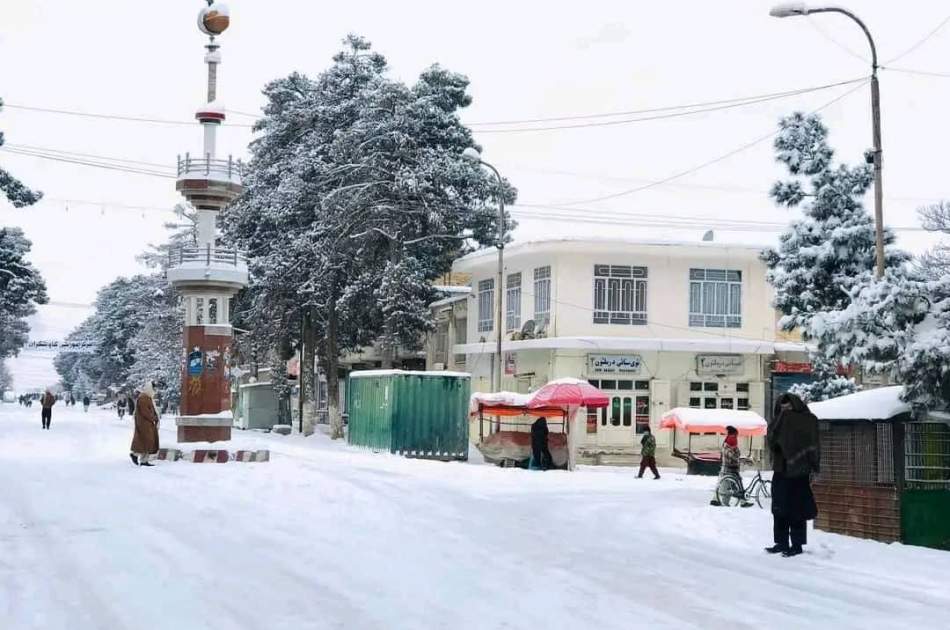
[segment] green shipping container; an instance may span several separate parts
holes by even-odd
[[[348,429],[348,442],[354,445],[411,457],[444,460],[467,460],[469,441],[468,409],[470,394],[470,375],[452,372],[424,372],[393,370],[354,371],[349,375],[347,387]]]

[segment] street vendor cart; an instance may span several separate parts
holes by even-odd
[[[506,467],[527,467],[531,457],[531,425],[540,417],[546,418],[549,426],[548,445],[555,468],[573,469],[572,446],[573,439],[571,423],[580,407],[595,408],[607,407],[610,399],[602,392],[585,381],[577,379],[558,379],[545,385],[533,394],[522,394],[510,392],[473,393],[470,400],[470,416],[478,421],[478,448],[487,462]]]
[[[692,450],[693,435],[706,435],[710,434],[725,435],[727,426],[732,426],[736,428],[740,437],[747,437],[749,454],[751,458],[753,437],[764,436],[767,431],[767,421],[756,413],[748,410],[702,409],[679,407],[670,410],[661,417],[660,428],[673,430],[672,439],[673,456],[683,460],[687,463],[687,474],[718,475],[721,467],[721,450]],[[677,447],[676,440],[677,432],[686,432],[688,436],[684,451]]]

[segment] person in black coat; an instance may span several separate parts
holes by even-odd
[[[817,506],[810,484],[811,475],[820,471],[820,457],[818,435],[818,421],[798,395],[785,393],[776,402],[773,424],[769,429],[767,439],[773,463],[772,496],[773,529],[774,545],[765,549],[769,553],[780,553],[787,558],[804,553],[802,548],[807,542],[807,521],[817,517]]]
[[[547,470],[553,466],[553,459],[549,450],[548,441],[549,429],[547,425],[546,418],[541,417],[533,423],[531,429],[531,444],[534,464],[542,470]]]

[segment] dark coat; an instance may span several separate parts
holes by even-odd
[[[159,451],[159,438],[157,429],[158,417],[152,399],[145,394],[141,394],[135,409],[134,420],[134,434],[130,450],[134,453],[144,453],[153,454]]]
[[[50,393],[46,392],[41,399],[41,405],[43,409],[50,409],[54,406],[56,402],[56,398]]]
[[[810,484],[809,477],[787,477],[784,473],[774,472],[772,479],[772,513],[789,521],[801,521],[815,519],[818,513],[817,505]]]
[[[533,452],[546,448],[548,443],[548,438],[549,430],[545,418],[540,418],[532,424],[531,431],[531,444]]]

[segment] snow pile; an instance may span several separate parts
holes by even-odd
[[[911,411],[911,406],[900,399],[904,389],[901,385],[867,390],[845,396],[810,404],[809,409],[821,420],[885,420]]]
[[[715,432],[724,434],[728,425],[736,428],[741,436],[752,436],[765,435],[767,428],[767,421],[755,412],[746,410],[702,409],[679,407],[666,412],[661,418],[660,428],[672,429],[695,433]]]
[[[794,559],[767,556],[761,549],[773,541],[769,510],[709,507],[714,480],[663,468],[661,481],[637,480],[631,468],[581,467],[574,473],[529,471],[484,465],[422,461],[362,451],[319,435],[309,437],[238,433],[226,447],[229,451],[271,449],[267,465],[199,466],[186,462],[156,462],[155,468],[135,468],[127,458],[131,425],[104,411],[54,408],[51,432],[39,430],[39,410],[0,405],[0,455],[5,483],[0,484],[0,607],[3,630],[85,630],[140,628],[152,630],[390,628],[463,630],[548,628],[741,630],[766,626],[769,630],[903,628],[937,628],[950,610],[950,553],[809,531],[805,556]],[[719,584],[736,593],[767,593],[724,606]],[[163,446],[174,446],[174,427],[159,429]]]
[[[502,391],[489,393],[481,392],[476,392],[471,395],[469,409],[471,414],[477,414],[480,406],[495,406],[526,407],[532,396],[531,394],[525,394],[513,392]]]
[[[464,372],[442,371],[419,371],[392,369],[381,369],[377,370],[372,370],[354,371],[350,373],[349,378],[361,378],[387,376],[411,376],[434,377],[442,377],[471,378],[471,374]]]

